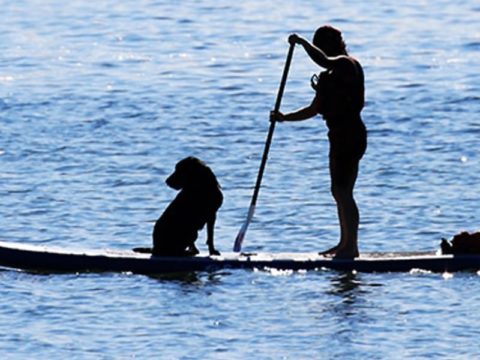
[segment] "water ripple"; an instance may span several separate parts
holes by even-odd
[[[361,251],[436,250],[440,238],[478,227],[478,114],[480,110],[478,78],[478,6],[471,0],[458,5],[444,0],[437,2],[368,3],[274,2],[247,1],[225,4],[192,1],[180,2],[141,0],[134,3],[24,0],[3,6],[0,70],[0,214],[3,240],[82,248],[128,248],[150,244],[153,222],[176,194],[163,183],[180,158],[193,154],[205,160],[216,172],[226,197],[218,217],[216,234],[219,251],[229,251],[248,208],[269,125],[268,112],[273,108],[288,45],[285,39],[291,31],[309,37],[320,21],[342,27],[351,52],[365,67],[367,104],[363,116],[369,130],[369,147],[361,165],[356,194],[361,213],[360,242]],[[34,275],[12,271],[0,271],[2,303],[0,310],[1,349],[13,358],[54,357],[67,353],[78,358],[158,357],[159,349],[165,358],[372,358],[479,357],[475,335],[478,274],[441,275],[424,273],[371,275],[328,272],[284,273],[273,271],[241,271],[150,277],[127,274]],[[331,196],[328,172],[328,146],[324,122],[319,118],[311,122],[277,125],[255,215],[244,244],[247,251],[316,251],[335,244],[339,236],[335,205]],[[318,70],[299,47],[294,55],[281,109],[296,109],[312,100],[308,79]],[[205,251],[204,232],[200,234],[199,247]]]

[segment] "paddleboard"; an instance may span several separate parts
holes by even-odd
[[[0,266],[32,272],[49,273],[112,272],[126,272],[144,274],[157,274],[183,272],[212,271],[223,269],[271,269],[301,271],[305,271],[328,269],[342,271],[375,272],[408,272],[415,269],[436,272],[453,272],[470,270],[474,271],[480,269],[480,255],[441,255],[434,252],[425,252],[407,253],[403,252],[379,253],[365,253],[355,259],[332,259],[313,253],[224,253],[219,256],[198,255],[191,257],[167,257],[136,253],[130,250],[69,250],[47,246],[32,245],[16,243],[0,242]]]

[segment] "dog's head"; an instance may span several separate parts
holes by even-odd
[[[166,180],[167,185],[177,190],[194,187],[202,188],[209,187],[219,187],[217,180],[211,169],[202,161],[195,157],[191,156],[179,161],[176,165],[175,170]]]

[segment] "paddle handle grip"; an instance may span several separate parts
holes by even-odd
[[[240,252],[243,241],[249,224],[253,216],[260,189],[263,176],[266,165],[275,127],[276,121],[271,121],[260,166],[248,214],[245,222],[239,232],[235,241],[233,250],[236,252]],[[289,70],[293,55],[295,44],[291,42],[288,52],[279,88],[277,94],[274,110],[277,113],[280,109],[281,103],[287,79]]]

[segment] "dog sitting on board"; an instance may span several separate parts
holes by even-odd
[[[153,232],[153,249],[137,248],[133,250],[140,252],[151,252],[155,255],[164,256],[191,256],[200,253],[194,244],[198,236],[198,232],[207,225],[207,244],[210,255],[221,255],[214,247],[214,230],[217,212],[223,202],[223,196],[220,185],[212,170],[202,161],[194,157],[187,157],[176,164],[175,171],[167,178],[166,182],[169,187],[180,191],[175,198],[167,207],[155,224]]]
[[[442,254],[464,254],[480,254],[480,232],[471,233],[467,232],[461,232],[453,237],[451,241],[445,240],[447,239],[442,239],[441,246]]]

